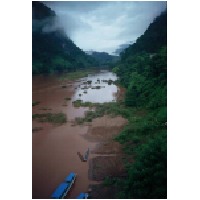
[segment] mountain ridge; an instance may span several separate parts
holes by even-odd
[[[32,20],[33,18],[32,29],[32,74],[49,73],[53,72],[74,71],[88,67],[93,67],[97,65],[97,62],[74,44],[72,40],[67,36],[62,28],[55,27],[55,22],[56,16],[55,12],[42,3],[32,1]]]

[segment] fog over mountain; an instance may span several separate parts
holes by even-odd
[[[50,2],[46,1],[42,2],[55,11],[58,18],[58,24],[64,27],[65,31],[70,38],[74,41],[76,45],[86,51],[91,49],[95,51],[106,52],[113,54],[114,51],[120,47],[121,44],[126,44],[130,41],[135,41],[147,28],[152,21],[157,16],[166,9],[166,4],[168,3],[162,1],[146,2],[131,1],[131,2],[110,1],[80,2],[75,1],[65,2]]]

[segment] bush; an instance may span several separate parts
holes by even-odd
[[[48,122],[56,124],[62,124],[67,122],[67,119],[65,114],[61,113],[54,113],[56,114],[50,113],[44,113],[42,114],[33,114],[32,118],[38,120],[40,122]]]
[[[137,149],[136,154],[137,155],[135,163],[130,163],[127,165],[128,175],[127,179],[119,182],[120,189],[118,195],[119,197],[135,199],[154,199],[167,198],[167,142],[166,131],[162,131],[157,134],[155,138],[151,139],[145,144],[142,145]]]
[[[36,106],[37,105],[41,102],[37,101],[36,102],[32,102],[32,106]]]

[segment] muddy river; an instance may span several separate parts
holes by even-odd
[[[117,87],[114,83],[112,82],[117,80],[117,78],[115,74],[111,72],[105,71],[107,70],[102,70],[101,72],[94,74],[89,74],[88,77],[86,77],[79,80],[82,82],[78,82],[77,87],[77,88],[74,95],[73,96],[73,100],[81,100],[84,102],[89,102],[102,103],[107,102],[116,101],[116,96],[118,88]]]
[[[33,132],[32,135],[32,198],[49,198],[58,185],[63,182],[66,176],[71,172],[77,173],[77,179],[67,198],[76,198],[80,192],[88,192],[88,185],[96,182],[89,179],[89,162],[82,162],[77,153],[80,152],[82,155],[89,147],[91,152],[97,146],[97,141],[88,140],[85,136],[88,132],[91,126],[83,125],[73,125],[75,117],[83,117],[85,111],[90,108],[82,107],[77,108],[73,107],[72,101],[78,100],[103,103],[104,102],[116,101],[116,95],[119,89],[113,82],[117,79],[116,75],[108,71],[103,71],[103,70],[97,73],[90,74],[86,77],[73,81],[67,81],[63,83],[59,79],[61,75],[37,76],[33,77],[32,94],[33,102],[39,102],[38,105],[33,106],[33,114],[52,113],[63,112],[67,117],[67,122],[62,125],[54,125],[50,123],[33,120],[32,125]],[[117,124],[120,125],[120,118]],[[93,156],[90,154],[89,159]],[[62,87],[64,83],[66,87]],[[104,120],[104,123],[109,123]]]

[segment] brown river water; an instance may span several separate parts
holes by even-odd
[[[87,140],[84,136],[89,131],[89,126],[84,125],[80,126],[78,125],[74,126],[73,123],[75,117],[83,117],[85,111],[89,109],[84,107],[76,108],[72,106],[72,101],[80,99],[79,100],[104,103],[105,102],[116,101],[116,95],[119,89],[115,84],[109,84],[104,80],[110,80],[115,81],[117,78],[115,74],[107,71],[101,71],[94,74],[89,74],[87,77],[74,81],[61,82],[59,79],[61,75],[34,76],[32,82],[32,96],[33,102],[40,101],[39,105],[33,106],[32,114],[49,113],[56,113],[61,112],[67,115],[67,123],[59,126],[44,122],[38,122],[33,119],[32,126],[33,130],[32,139],[32,198],[49,198],[59,184],[63,182],[66,176],[71,172],[77,173],[77,178],[67,198],[76,198],[80,192],[88,192],[88,185],[95,182],[88,179],[88,173],[89,167],[88,162],[82,162],[76,152],[84,153],[89,147],[91,151],[98,143]],[[63,100],[67,97],[72,99],[70,101]],[[97,86],[100,86],[100,89],[93,89]],[[63,84],[67,86],[66,88],[62,88]],[[90,84],[85,84],[88,80]]]

